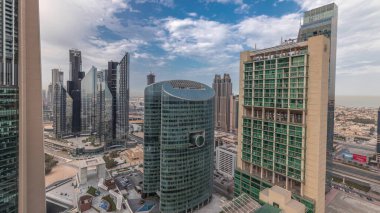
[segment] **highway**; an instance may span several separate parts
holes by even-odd
[[[375,184],[380,185],[380,173],[378,172],[374,172],[365,170],[339,163],[335,162],[333,164],[332,172],[335,174],[342,175],[347,177],[351,177],[358,180],[372,184]]]

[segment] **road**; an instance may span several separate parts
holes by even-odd
[[[353,177],[368,183],[376,184],[380,185],[380,173],[376,172],[369,171],[350,166],[343,164],[335,162],[333,164],[332,172],[337,174],[344,175],[348,177]]]

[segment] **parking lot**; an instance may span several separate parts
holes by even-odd
[[[134,212],[140,208],[144,205],[154,205],[154,207],[152,211],[151,210],[152,213],[159,212],[159,203],[158,198],[152,198],[142,199],[141,197],[141,193],[143,181],[143,174],[139,171],[134,169],[130,169],[129,171],[114,177],[115,181],[116,184],[123,194],[132,210]]]

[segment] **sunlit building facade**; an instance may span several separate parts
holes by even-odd
[[[241,52],[240,75],[240,100],[238,138],[237,167],[235,174],[235,197],[245,192],[258,201],[262,197],[271,202],[275,199],[268,192],[269,188],[274,191],[279,187],[284,189],[280,194],[284,199],[288,199],[291,192],[292,202],[297,203],[297,209],[305,208],[308,213],[325,211],[325,198],[327,123],[328,117],[327,109],[329,87],[328,83],[329,75],[330,40],[321,34],[302,42],[289,41],[278,46],[265,49]]]
[[[323,35],[329,38],[330,44],[329,71],[329,77],[328,81],[329,89],[328,95],[329,99],[328,104],[328,118],[326,127],[328,132],[327,137],[327,168],[332,169],[333,154],[334,124],[335,102],[335,87],[336,65],[337,36],[338,14],[338,8],[335,2],[327,5],[310,10],[305,12],[303,19],[303,23],[299,31],[298,41],[307,41],[309,38],[320,35]],[[331,187],[332,176],[330,172],[327,170],[326,187],[327,192]]]
[[[92,67],[89,71],[81,81],[81,111],[80,116],[81,114],[81,134],[88,134],[86,135],[94,134],[96,131],[96,95],[97,97],[96,90],[96,89],[97,67]]]
[[[106,79],[106,75],[107,75],[106,71],[99,71],[97,74],[97,82],[96,95],[97,93],[96,102],[97,102],[96,109],[96,113],[97,137],[102,141],[106,142],[106,144],[110,144],[113,140],[112,133],[112,102],[113,98],[110,90],[107,85]]]
[[[174,80],[151,84],[145,90],[144,152],[144,167],[143,196],[148,196],[156,194],[160,195],[160,211],[165,213],[170,212],[190,212],[200,208],[209,202],[212,196],[213,176],[213,161],[214,151],[213,147],[214,135],[214,93],[213,89],[203,84],[197,82],[181,80]]]
[[[116,96],[117,109],[116,112],[116,141],[120,141],[120,143],[124,143],[128,137],[129,123],[129,71],[130,63],[129,59],[130,57],[129,53],[126,53],[120,62],[117,67]]]

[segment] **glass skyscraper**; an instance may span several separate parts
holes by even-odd
[[[117,106],[116,117],[116,141],[123,143],[125,142],[128,136],[129,124],[129,68],[130,66],[129,53],[125,53],[124,57],[122,59],[118,65],[116,73],[117,73],[116,80],[116,102]]]
[[[305,12],[303,20],[303,24],[299,30],[298,41],[307,41],[311,37],[323,35],[329,38],[330,42],[329,74],[328,84],[329,86],[328,99],[329,97],[328,106],[328,119],[326,127],[327,127],[327,153],[326,151],[327,159],[327,168],[332,169],[333,153],[334,125],[335,99],[335,87],[336,65],[337,34],[338,8],[336,4],[332,3],[327,5],[310,10]],[[332,177],[329,171],[327,171],[326,186],[327,192],[331,187],[331,183]]]
[[[95,121],[96,113],[96,88],[97,68],[93,66],[81,81],[81,111],[80,116],[81,114],[81,134],[94,134],[96,131],[96,125]]]
[[[61,138],[65,136],[70,135],[72,130],[72,107],[73,103],[72,99],[65,89],[61,83],[57,83],[54,85],[53,104],[53,120],[54,134],[56,138]]]
[[[113,102],[112,104],[113,97],[111,92],[107,85],[106,79],[107,71],[100,71],[97,73],[97,77],[96,94],[97,94],[96,101],[97,105],[96,106],[96,115],[97,135],[100,141],[105,141],[108,146],[113,141],[112,133],[112,114]]]
[[[181,80],[175,80],[162,82],[152,84],[145,89],[144,153],[144,167],[143,196],[149,196],[155,194],[160,195],[160,211],[166,213],[188,212],[198,209],[209,202],[212,196],[214,127],[214,97],[215,93],[213,89],[203,84],[197,82]]]

